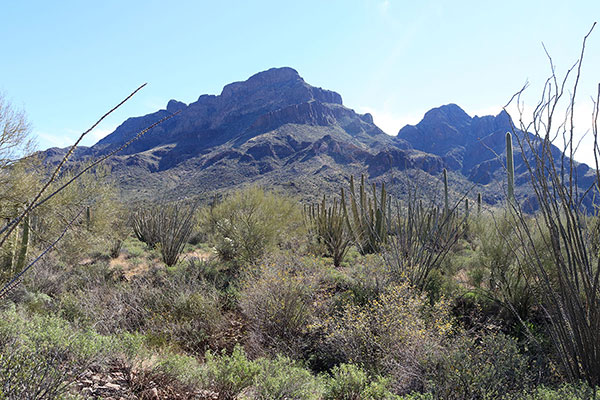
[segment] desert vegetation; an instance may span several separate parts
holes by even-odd
[[[599,217],[585,197],[598,194],[599,174],[586,194],[577,191],[577,166],[572,157],[574,96],[563,91],[570,74],[561,81],[552,73],[530,126],[524,123],[506,135],[507,200],[497,208],[484,207],[475,192],[468,192],[457,202],[450,201],[447,170],[440,173],[439,200],[422,197],[417,187],[402,199],[391,197],[385,185],[350,176],[340,193],[329,193],[316,204],[305,204],[280,192],[255,186],[239,188],[205,203],[190,199],[152,204],[123,202],[100,158],[85,166],[67,165],[68,154],[57,166],[49,167],[25,151],[27,125],[21,114],[6,110],[0,101],[0,118],[5,135],[0,137],[0,210],[5,221],[0,232],[0,399],[78,399],[82,398],[181,399],[479,399],[532,400],[597,398],[600,384],[600,292]],[[536,214],[525,211],[514,194],[513,147],[519,145],[539,206]],[[555,131],[566,136],[566,156],[557,161],[551,146]],[[568,102],[564,123],[553,126],[559,102]],[[597,138],[599,97],[596,101],[591,133]],[[22,146],[17,158],[11,149]]]

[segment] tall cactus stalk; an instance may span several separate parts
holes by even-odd
[[[514,194],[514,165],[513,152],[511,132],[506,132],[506,153],[507,165],[508,195],[508,199],[509,203],[515,201]]]
[[[444,193],[444,209],[445,215],[448,215],[449,211],[449,201],[448,184],[447,171],[444,167],[443,172]]]
[[[465,198],[465,218],[464,222],[465,228],[464,226],[465,231],[465,235],[469,233],[469,215],[470,211],[469,206],[469,199],[467,198]]]
[[[349,230],[353,235],[360,252],[364,254],[374,253],[379,251],[382,244],[386,243],[387,230],[389,219],[390,208],[384,183],[382,185],[379,197],[378,198],[376,184],[372,185],[372,196],[368,196],[364,176],[363,174],[357,193],[354,183],[354,179],[351,175],[350,182],[350,191],[348,195],[351,215],[348,212],[344,191],[342,189],[342,205],[343,211]]]
[[[21,243],[19,247],[17,258],[15,266],[15,271],[21,271],[25,268],[25,264],[27,255],[29,241],[30,221],[28,213],[23,220],[23,230],[21,239]]]
[[[482,202],[482,198],[481,193],[478,193],[477,200],[477,215],[478,217],[481,213]]]
[[[87,206],[86,209],[86,226],[87,230],[90,230],[91,224],[91,213],[90,206]]]

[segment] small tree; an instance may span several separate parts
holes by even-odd
[[[302,225],[301,210],[296,201],[287,197],[255,187],[251,187],[233,193],[221,202],[206,209],[203,214],[203,223],[220,257],[226,261],[234,261],[238,263],[254,263],[260,259],[268,249],[290,238]]]
[[[32,149],[33,141],[30,136],[30,125],[27,120],[24,112],[14,109],[0,92],[0,169],[4,169],[23,157],[29,154]]]

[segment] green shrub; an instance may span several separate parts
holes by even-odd
[[[13,309],[2,311],[0,321],[0,399],[40,399],[59,398],[67,393],[68,386],[75,380],[91,365],[99,362],[113,354],[120,348],[116,340],[98,335],[90,331],[78,331],[71,328],[66,321],[50,316],[26,316]]]
[[[284,400],[288,399],[301,400],[320,400],[322,397],[323,388],[319,379],[314,376],[306,369],[285,357],[279,356],[275,360],[259,359],[260,370],[254,379],[253,399],[262,400]]]
[[[579,384],[565,384],[557,388],[551,388],[543,386],[536,387],[535,389],[516,394],[510,394],[504,397],[503,400],[593,400],[600,399],[600,387],[595,390],[584,383]]]
[[[203,223],[219,256],[225,261],[233,261],[239,264],[255,263],[270,249],[291,239],[302,226],[303,222],[299,204],[293,200],[273,192],[268,192],[256,187],[235,192],[221,202],[205,210],[202,217]]]
[[[456,338],[448,347],[447,354],[441,361],[429,378],[427,386],[438,397],[450,400],[484,399],[501,399],[505,394],[526,388],[531,386],[534,380],[535,370],[531,371],[527,358],[520,353],[515,340],[501,333],[484,335],[479,337],[463,335]]]
[[[413,393],[399,397],[398,400],[432,400],[436,399],[433,394],[429,393],[427,393],[413,392]]]
[[[201,375],[200,379],[202,387],[219,394],[219,399],[240,399],[273,400],[295,399],[320,400],[323,389],[320,380],[313,376],[310,372],[288,358],[279,356],[272,360],[261,358],[255,361],[249,360],[241,347],[236,346],[231,354],[227,355],[224,350],[219,356],[207,351],[205,363],[201,367]]]
[[[236,346],[231,355],[227,355],[224,351],[219,355],[215,355],[210,351],[206,353],[206,358],[201,377],[203,388],[211,390],[219,394],[219,399],[229,400],[234,398],[245,389],[253,385],[255,377],[260,373],[261,366],[257,363],[248,359],[245,353],[241,347]]]
[[[324,400],[379,400],[396,399],[397,397],[388,390],[388,381],[380,377],[370,380],[366,372],[356,365],[348,364],[342,364],[333,368],[331,372],[331,376],[327,379],[325,384],[326,390]]]
[[[155,366],[153,372],[163,375],[171,376],[185,384],[194,384],[196,385],[203,380],[204,366],[200,364],[196,358],[185,355],[166,352],[167,353],[163,353],[159,361]]]
[[[240,308],[249,321],[250,340],[257,354],[266,353],[272,355],[280,353],[296,358],[301,357],[306,343],[307,329],[312,320],[315,313],[315,305],[317,290],[317,282],[311,264],[310,258],[293,261],[283,257],[266,262],[250,273],[244,281],[240,295]]]

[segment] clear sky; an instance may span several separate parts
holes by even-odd
[[[541,42],[546,45],[560,74],[578,58],[583,36],[600,16],[600,0],[406,1],[395,0],[213,1],[72,1],[4,1],[1,8],[1,36],[0,89],[12,104],[26,111],[41,148],[69,145],[88,126],[140,84],[148,81],[148,86],[98,128],[85,144],[92,145],[128,117],[146,114],[165,107],[170,98],[190,103],[203,94],[219,94],[225,84],[246,79],[253,74],[271,67],[291,66],[310,84],[340,92],[345,105],[360,112],[371,112],[378,126],[393,135],[405,124],[416,124],[428,109],[453,102],[472,115],[497,114],[508,100],[528,79],[529,104],[536,100],[550,69]],[[578,116],[577,128],[584,132],[589,127],[590,98],[600,81],[600,26],[596,28],[587,47],[578,106],[586,112]],[[578,158],[590,162],[589,145]]]

